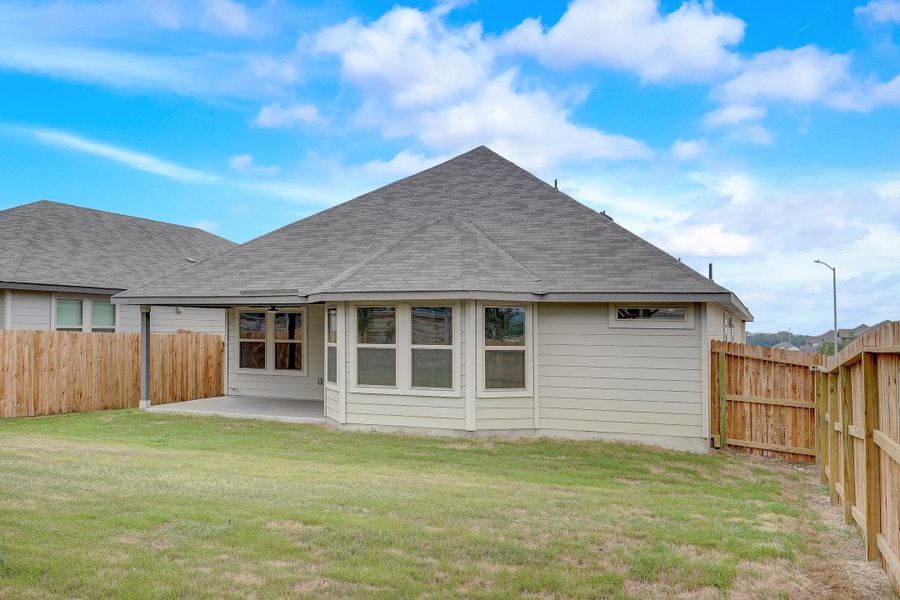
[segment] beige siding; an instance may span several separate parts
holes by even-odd
[[[324,307],[320,305],[312,305],[307,308],[306,341],[306,358],[307,364],[306,375],[282,374],[275,372],[247,372],[239,369],[239,353],[237,310],[231,311],[229,320],[228,349],[228,388],[225,393],[246,396],[264,396],[278,398],[324,400],[324,385],[318,381],[324,379]]]
[[[13,290],[11,296],[11,325],[10,329],[21,330],[51,330],[51,293],[41,291]]]
[[[336,421],[339,421],[339,391],[331,388],[325,388],[325,416]]]
[[[205,333],[212,333],[224,336],[226,325],[226,311],[221,309],[184,307],[155,306],[151,308],[151,333],[173,333],[183,329]],[[125,333],[140,333],[140,310],[138,305],[117,305],[117,315],[119,323],[119,331]]]
[[[6,303],[6,289],[0,289],[0,330],[5,329]]]
[[[710,340],[731,341],[741,343],[746,343],[746,322],[735,316],[731,316],[733,327],[728,328],[726,319],[728,315],[724,310],[713,304],[706,304],[707,317],[708,321],[708,335]]]
[[[657,442],[666,438],[703,438],[702,425],[701,320],[695,317],[693,329],[668,329],[610,328],[607,304],[546,304],[538,306],[538,350],[540,425],[543,431],[558,431],[564,434],[598,434],[604,437]]]
[[[460,393],[454,396],[438,395],[430,395],[426,392],[382,393],[374,393],[352,388],[355,376],[351,369],[351,344],[346,344],[346,381],[350,384],[346,395],[347,407],[346,412],[347,424],[361,426],[406,427],[429,429],[465,430],[465,394],[467,373],[465,373],[466,353],[469,346],[466,336],[466,321],[465,310],[461,307],[454,311],[454,318],[459,319],[460,355],[456,366],[460,371]],[[351,328],[352,319],[348,318],[346,322],[346,340],[357,334]],[[398,360],[404,360],[406,355],[401,348],[398,354]],[[350,305],[349,310],[355,309]]]

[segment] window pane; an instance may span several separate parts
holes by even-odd
[[[525,346],[525,308],[511,307],[490,307],[485,309],[485,345],[490,346]]]
[[[115,328],[115,306],[111,302],[94,300],[92,303],[92,328]]]
[[[492,389],[525,388],[525,351],[499,351],[485,351],[485,389]]]
[[[265,339],[265,313],[245,313],[240,313],[239,337],[242,339]]]
[[[265,369],[265,342],[240,342],[240,368]]]
[[[412,349],[412,387],[441,388],[452,388],[453,365],[452,360],[453,351],[449,349]]]
[[[327,381],[330,383],[337,383],[337,349],[334,345],[327,348]]]
[[[298,341],[302,339],[302,313],[276,313],[274,318],[275,340],[296,340]]]
[[[395,350],[391,348],[357,348],[357,380],[360,385],[396,386]]]
[[[337,343],[337,308],[329,308],[327,311],[327,341],[331,343]]]
[[[57,328],[80,328],[82,325],[82,301],[75,299],[65,299],[61,298],[57,300]]]
[[[275,345],[275,370],[302,370],[302,344],[298,343],[279,343]]]
[[[358,307],[357,311],[358,329],[358,343],[373,344],[395,344],[395,324],[396,308],[392,307]]]
[[[452,345],[452,307],[413,307],[411,311],[412,323],[412,345]]]
[[[617,319],[622,320],[646,319],[655,320],[685,320],[685,307],[619,307],[617,310]]]

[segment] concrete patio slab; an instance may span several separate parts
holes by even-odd
[[[147,411],[161,413],[219,416],[271,420],[296,423],[325,423],[324,401],[242,396],[231,395],[151,406]]]

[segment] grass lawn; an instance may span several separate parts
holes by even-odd
[[[468,440],[338,432],[315,426],[114,411],[97,413],[0,421],[0,598],[169,597],[173,598],[284,597],[594,598],[699,597],[850,597],[847,572],[857,573],[859,540],[851,530],[826,521],[832,509],[825,506],[815,469],[736,455],[699,456],[622,444],[546,441]],[[882,583],[866,591],[871,598],[890,595]]]

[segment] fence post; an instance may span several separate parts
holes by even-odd
[[[727,416],[726,379],[726,355],[725,350],[720,350],[718,358],[718,392],[719,414],[719,428],[720,448],[724,450],[727,446]]]
[[[842,416],[841,420],[842,426],[842,441],[844,465],[843,470],[843,489],[844,515],[845,523],[853,524],[852,509],[855,503],[855,485],[854,474],[853,441],[849,434],[850,421],[852,414],[852,389],[849,371],[849,367],[841,366],[839,370],[840,386],[840,399]]]
[[[827,442],[825,426],[825,412],[823,388],[823,372],[819,370],[816,373],[815,379],[816,391],[816,441],[817,457],[819,465],[821,483],[825,484],[827,482],[826,471],[827,462],[826,458]]]
[[[863,352],[862,357],[863,385],[864,391],[865,479],[866,499],[865,512],[866,516],[865,531],[866,552],[867,560],[872,561],[880,558],[880,552],[877,545],[877,537],[880,532],[881,520],[880,449],[875,445],[873,436],[875,430],[879,428],[879,396],[876,355],[869,352]]]
[[[827,391],[830,422],[828,424],[829,456],[829,483],[830,497],[832,504],[836,505],[840,502],[836,487],[838,476],[838,467],[839,463],[837,443],[837,433],[835,429],[835,424],[838,416],[837,403],[836,376],[830,373],[827,375],[828,385]]]

